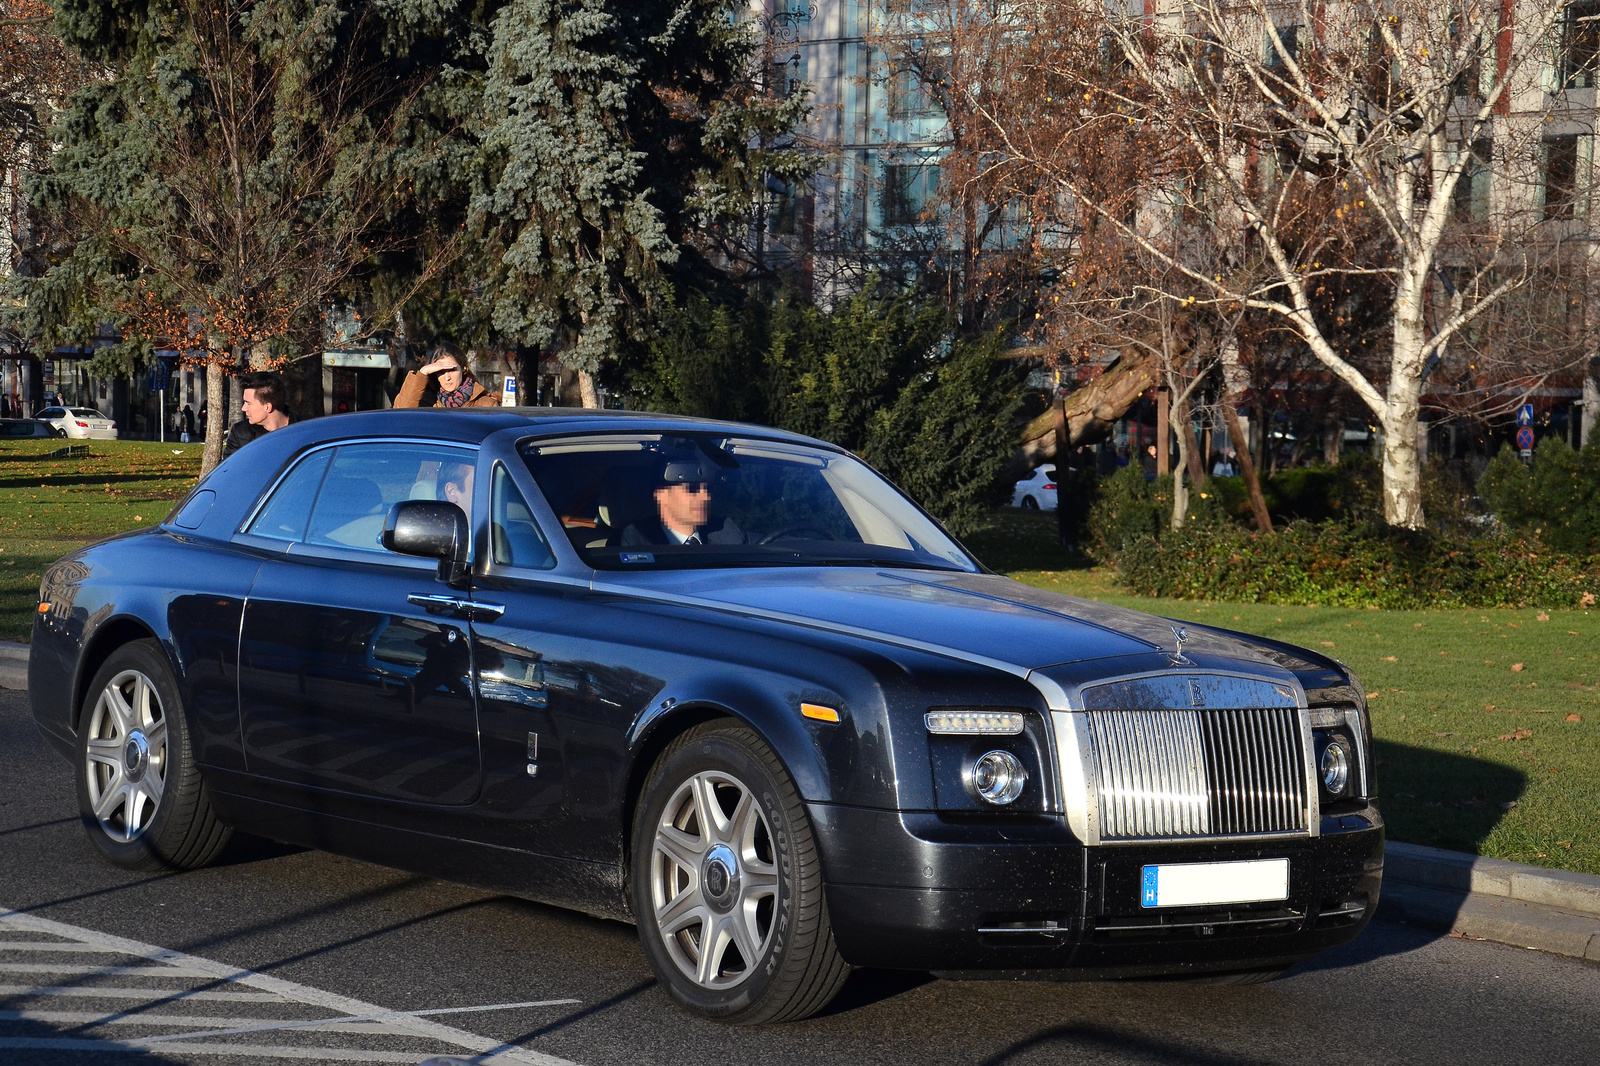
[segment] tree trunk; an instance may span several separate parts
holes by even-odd
[[[587,409],[597,409],[601,406],[593,374],[580,369],[577,373],[582,406]]]
[[[1381,416],[1385,436],[1382,455],[1382,479],[1385,522],[1391,526],[1421,530],[1425,525],[1421,496],[1421,466],[1418,448],[1421,384],[1419,371],[1424,340],[1424,327],[1420,315],[1403,314],[1397,318],[1394,330],[1394,348],[1385,406]],[[1406,301],[1396,303],[1405,308]]]
[[[1247,485],[1254,520],[1258,531],[1269,532],[1272,528],[1271,519],[1266,506],[1250,445],[1239,420],[1234,397],[1240,389],[1243,372],[1240,366],[1236,341],[1229,335],[1221,345],[1224,383],[1221,407],[1242,475]]]
[[[224,374],[221,365],[214,360],[206,363],[206,384],[208,415],[202,459],[201,476],[203,477],[218,465],[221,460],[222,447],[228,424],[228,412],[224,394]]]
[[[1180,445],[1180,465],[1187,465],[1190,483],[1197,488],[1204,483],[1206,477],[1203,450],[1193,437],[1192,420],[1188,398],[1184,397],[1175,403],[1173,416]]]
[[[1159,383],[1161,372],[1160,360],[1156,355],[1125,356],[1117,365],[1066,398],[1063,405],[1070,447],[1103,440],[1114,425],[1139,399],[1147,390]],[[1054,411],[1048,411],[1030,421],[1021,434],[1020,458],[1031,468],[1048,459],[1057,458]]]
[[[1171,524],[1172,529],[1181,529],[1185,523],[1189,501],[1189,487],[1185,477],[1189,470],[1189,454],[1191,449],[1186,438],[1186,430],[1181,430],[1177,435],[1178,462],[1173,472],[1173,506]],[[1180,411],[1187,407],[1186,401],[1180,400],[1178,404]]]

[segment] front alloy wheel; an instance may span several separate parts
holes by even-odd
[[[199,867],[213,860],[229,839],[230,831],[216,816],[195,763],[179,690],[161,645],[145,639],[124,645],[111,652],[89,685],[79,720],[79,769],[77,787],[80,812],[89,839],[103,857],[117,866],[138,869]]]
[[[683,782],[667,803],[656,827],[651,866],[651,898],[655,921],[669,954],[682,973],[702,988],[713,990],[732,988],[746,978],[771,941],[779,885],[770,828],[748,786],[726,772],[705,771]]]
[[[150,678],[132,668],[114,675],[100,692],[88,722],[84,772],[90,807],[106,835],[121,843],[130,843],[149,828],[161,804],[167,763],[167,723],[161,701]]]
[[[662,987],[676,1003],[701,1016],[738,1025],[798,1020],[817,1012],[835,996],[850,971],[834,944],[824,893],[818,850],[804,806],[785,767],[757,732],[739,722],[721,721],[696,726],[672,742],[655,763],[635,815],[631,867],[633,902],[642,944]]]

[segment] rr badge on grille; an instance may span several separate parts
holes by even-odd
[[[1192,708],[1205,706],[1205,697],[1199,677],[1190,677],[1186,680]]]

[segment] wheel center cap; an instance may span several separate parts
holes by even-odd
[[[702,869],[702,885],[707,900],[716,911],[727,912],[738,898],[739,878],[739,865],[735,853],[725,845],[716,845],[707,852]]]
[[[129,734],[124,750],[125,777],[132,782],[140,781],[149,765],[150,749],[148,741],[140,731],[134,731]]]

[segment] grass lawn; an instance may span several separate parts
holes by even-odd
[[[1111,573],[1061,551],[1054,542],[1054,517],[1006,509],[967,544],[992,567],[1029,584],[1184,619],[1264,634],[1334,654],[1358,671],[1369,693],[1378,747],[1378,784],[1392,838],[1600,875],[1600,610],[1385,611],[1190,602],[1130,596],[1117,588]],[[198,476],[201,445],[89,441],[89,456],[49,460],[45,455],[71,442],[19,441],[0,445],[0,639],[27,640],[43,566],[84,542],[158,522]]]
[[[51,561],[86,543],[110,535],[158,523],[198,479],[202,445],[123,441],[28,440],[0,443],[0,640],[28,640],[42,571]],[[72,445],[88,445],[89,455],[51,459],[48,454]]]

